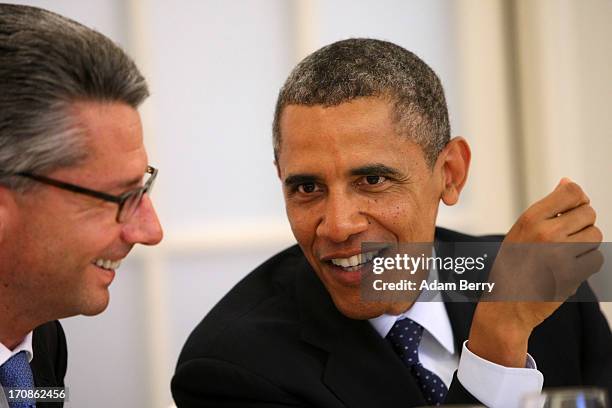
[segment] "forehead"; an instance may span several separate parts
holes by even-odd
[[[421,148],[406,135],[398,133],[396,124],[392,119],[392,105],[387,100],[376,97],[361,98],[334,106],[326,107],[322,105],[307,106],[303,105],[289,105],[284,109],[280,121],[281,144],[279,154],[279,167],[288,171],[302,171],[304,167],[322,166],[333,163],[335,167],[365,164],[369,162],[379,162],[396,166],[405,165],[423,158]]]
[[[142,127],[138,112],[128,105],[121,103],[79,102],[72,106],[71,113],[74,117],[76,124],[84,138],[87,159],[77,166],[79,177],[98,179],[102,178],[111,182],[132,178],[144,172],[147,164],[146,152],[143,144]],[[76,173],[70,170],[71,175]]]
[[[75,116],[77,124],[84,132],[89,149],[100,155],[112,155],[114,150],[130,151],[142,148],[142,127],[139,113],[128,105],[121,103],[81,102],[73,105],[72,112]]]

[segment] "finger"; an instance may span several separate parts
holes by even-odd
[[[534,204],[530,209],[534,212],[535,216],[541,219],[546,219],[555,217],[581,205],[588,204],[590,200],[579,185],[566,179],[562,179],[553,192]]]
[[[593,250],[575,259],[572,263],[570,268],[566,270],[561,274],[557,276],[557,282],[556,299],[566,298],[574,293],[580,285],[594,274],[600,271],[604,261],[604,258],[600,250]]]
[[[567,238],[566,242],[573,243],[601,243],[603,239],[603,235],[601,231],[598,227],[594,225],[590,225],[579,231],[571,235]]]
[[[599,250],[592,250],[578,257],[573,265],[575,279],[581,283],[592,275],[596,273],[600,270],[604,262],[604,258],[602,252]]]
[[[549,263],[556,259],[563,265],[568,262],[573,258],[579,257],[591,251],[598,249],[600,246],[601,242],[597,241],[589,241],[577,240],[573,242],[559,242],[547,244],[543,244],[542,256],[541,254],[542,259],[547,259]],[[586,236],[581,237],[586,239]]]
[[[594,224],[596,220],[596,211],[588,204],[584,204],[546,221],[546,223],[550,224],[549,228],[551,228],[564,238],[576,233]]]

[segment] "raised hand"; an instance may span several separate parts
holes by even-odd
[[[595,210],[591,207],[589,198],[578,184],[564,177],[551,193],[527,209],[519,218],[507,234],[491,272],[491,280],[496,282],[496,291],[477,306],[469,338],[468,347],[472,352],[492,362],[511,367],[524,367],[529,337],[534,328],[551,315],[576,288],[602,265],[603,257],[597,249],[603,238],[600,230],[595,226],[596,216]]]

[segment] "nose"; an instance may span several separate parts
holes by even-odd
[[[138,243],[146,245],[156,245],[163,239],[163,231],[155,210],[148,194],[145,194],[135,213],[124,225],[122,231],[122,239],[126,242],[132,244]]]
[[[357,198],[352,199],[348,194],[336,193],[337,194],[330,193],[325,203],[325,208],[323,216],[317,228],[316,232],[318,236],[329,240],[336,243],[340,243],[346,241],[352,236],[368,230],[368,219],[360,210]]]

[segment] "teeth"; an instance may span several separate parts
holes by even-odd
[[[334,265],[344,267],[349,267],[348,258],[335,258],[330,261],[334,264]]]
[[[352,256],[348,258],[335,258],[330,261],[335,265],[343,267],[350,271],[354,270],[359,269],[358,266],[370,261],[374,258],[378,251],[373,251],[371,252],[361,253]]]
[[[110,270],[114,270],[118,268],[121,264],[121,260],[114,261],[106,259],[97,259],[93,261],[95,265],[104,269]]]

